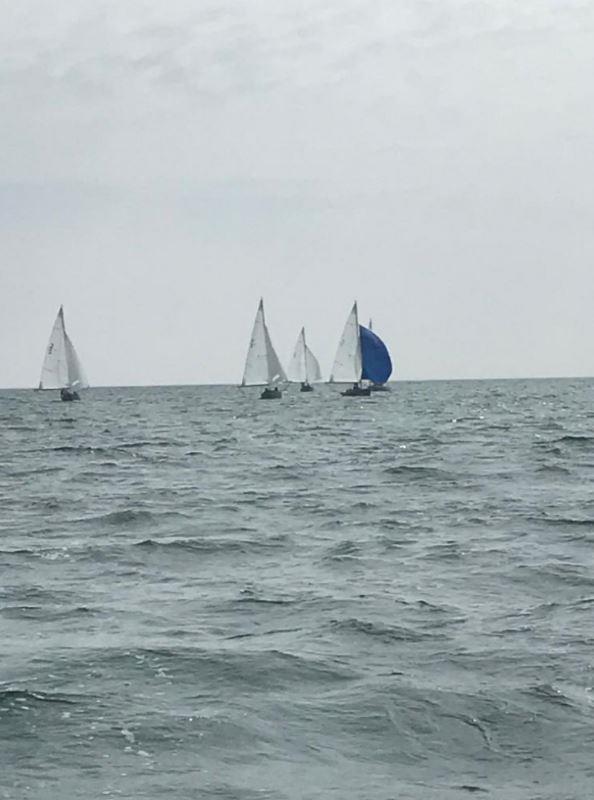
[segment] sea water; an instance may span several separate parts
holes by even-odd
[[[62,403],[54,392],[0,392],[0,799],[41,800],[175,798],[385,800],[480,797],[581,800],[594,794],[594,380],[400,383],[369,398],[345,398],[326,385],[307,395],[292,387],[280,401],[259,401],[259,390],[218,387],[90,389],[80,403]]]

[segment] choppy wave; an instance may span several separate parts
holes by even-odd
[[[59,692],[51,692],[12,688],[8,688],[4,689],[0,687],[0,710],[13,709],[22,710],[28,710],[29,707],[47,703],[53,703],[61,705],[75,705],[78,700],[77,696]]]
[[[386,468],[384,473],[396,479],[399,478],[406,482],[413,481],[451,481],[455,480],[455,476],[447,473],[445,470],[437,467],[430,467],[418,465],[403,465],[405,464]]]
[[[179,511],[171,510],[146,509],[140,508],[135,509],[131,508],[126,508],[80,519],[74,520],[74,523],[78,525],[119,527],[144,527],[150,524],[157,524],[164,520],[176,519],[183,520],[190,519],[189,515]]]
[[[594,436],[588,435],[581,435],[574,434],[570,435],[565,435],[559,438],[557,441],[564,444],[574,446],[594,446]]]
[[[76,617],[96,614],[101,613],[99,610],[90,608],[86,606],[67,607],[59,606],[34,605],[5,605],[0,610],[0,617],[15,619],[30,620],[37,620],[46,622],[51,621],[67,620],[71,621]]]
[[[234,551],[245,552],[282,548],[286,547],[289,539],[285,534],[266,537],[237,539],[233,538],[215,538],[211,537],[163,540],[146,539],[136,543],[134,547],[146,549],[150,551],[180,551],[202,553],[233,553]]]
[[[544,514],[544,515],[531,518],[535,523],[558,528],[567,527],[590,528],[594,529],[594,518],[584,517],[584,518],[569,516],[553,516],[549,514]]]
[[[413,628],[406,627],[395,625],[390,625],[380,622],[372,622],[352,618],[341,620],[332,620],[331,627],[334,633],[358,634],[385,642],[402,641],[410,642],[422,640],[428,638],[435,639],[435,634],[426,634]]]

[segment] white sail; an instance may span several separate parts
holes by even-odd
[[[65,343],[66,357],[68,368],[68,386],[72,388],[88,388],[88,381],[82,365],[70,338],[65,332]]]
[[[289,380],[293,382],[310,383],[321,380],[321,372],[318,361],[306,343],[305,333],[305,329],[302,328],[297,340],[289,367],[288,372]]]
[[[322,380],[322,376],[320,366],[318,361],[308,346],[306,344],[305,349],[306,373],[308,382],[317,382]]]
[[[42,368],[39,389],[82,388],[86,388],[88,383],[79,358],[72,343],[65,330],[63,307],[61,305],[51,333]]]
[[[242,383],[243,386],[272,384],[286,380],[286,376],[275,351],[265,322],[263,300],[261,299],[258,308],[253,328],[247,355]]]
[[[302,328],[298,337],[287,372],[289,380],[293,382],[304,382],[308,379],[306,378],[305,343],[305,339],[304,328]]]
[[[267,362],[268,370],[268,384],[271,384],[287,380],[286,375],[274,348],[271,340],[267,326],[265,324],[264,328],[266,339]]]
[[[347,320],[338,347],[331,375],[330,382],[347,383],[355,383],[361,381],[362,367],[361,348],[357,304],[355,301]]]

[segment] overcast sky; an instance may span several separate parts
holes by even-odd
[[[594,375],[594,4],[589,0],[171,0],[0,0],[0,386],[36,386],[48,335],[60,302],[65,305],[66,323],[92,384],[239,382],[258,299],[263,294],[272,339],[283,361],[287,361],[302,324],[327,376],[351,302],[357,297],[362,321],[370,317],[391,350],[398,378]]]

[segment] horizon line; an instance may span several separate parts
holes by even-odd
[[[399,378],[385,382],[389,384],[449,382],[486,382],[519,381],[566,380],[594,380],[594,375],[587,375],[549,375],[525,376],[467,377],[429,378]],[[84,390],[93,389],[163,388],[184,387],[225,387],[250,388],[241,386],[239,382],[204,382],[200,383],[143,383],[121,384],[92,384]],[[39,390],[37,386],[28,385],[26,386],[12,386],[0,387],[0,391],[58,391],[58,389],[49,389]],[[319,381],[318,384],[337,385],[347,384],[351,382],[340,382]]]

